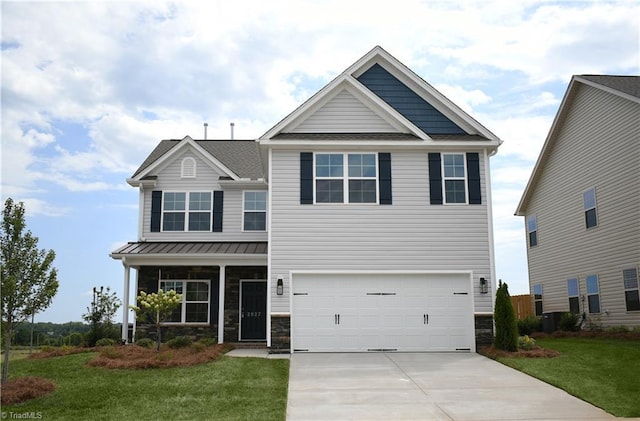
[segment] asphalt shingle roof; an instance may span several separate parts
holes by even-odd
[[[603,75],[580,75],[580,77],[590,81],[633,96],[640,98],[640,76],[625,76]]]

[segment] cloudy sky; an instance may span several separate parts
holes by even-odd
[[[348,1],[210,1],[196,2],[27,2],[1,2],[2,202],[8,197],[26,203],[28,228],[40,239],[39,247],[56,250],[60,289],[51,307],[35,320],[61,322],[80,320],[90,301],[93,286],[109,286],[121,296],[123,276],[122,264],[109,258],[109,252],[137,235],[137,191],[125,182],[161,138],[203,137],[203,122],[209,122],[208,138],[229,138],[229,122],[235,122],[235,138],[256,139],[377,44],[384,48],[505,141],[492,161],[497,277],[509,283],[512,294],[528,293],[524,222],[513,214],[572,74],[639,74],[639,4],[635,1],[409,1],[395,2]]]

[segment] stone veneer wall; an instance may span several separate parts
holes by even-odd
[[[493,315],[489,314],[490,315],[475,315],[475,327],[476,349],[484,346],[488,346],[492,345],[494,336],[494,330]]]
[[[286,353],[290,352],[290,315],[271,315],[271,345],[270,350],[274,353]]]

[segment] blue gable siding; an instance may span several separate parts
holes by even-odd
[[[401,114],[426,133],[430,135],[443,134],[463,134],[467,133],[440,112],[388,72],[381,65],[375,64],[358,78],[360,82],[386,102]]]

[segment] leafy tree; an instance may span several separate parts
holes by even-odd
[[[150,318],[153,322],[156,328],[156,333],[157,351],[160,352],[161,336],[161,323],[165,321],[182,302],[182,294],[177,294],[175,290],[170,290],[166,293],[161,289],[156,293],[147,294],[142,290],[137,298],[138,306],[129,306],[136,312],[136,318]]]
[[[12,199],[8,198],[5,203],[0,230],[1,265],[2,319],[5,323],[5,349],[1,381],[3,385],[6,381],[8,374],[10,343],[10,339],[16,326],[25,321],[32,315],[47,308],[58,290],[57,271],[53,266],[55,252],[51,250],[38,249],[38,238],[32,235],[26,228],[24,203],[14,204]]]
[[[83,314],[83,319],[92,326],[90,330],[86,335],[87,345],[91,347],[96,345],[97,340],[104,338],[117,339],[117,332],[114,327],[112,320],[114,316],[121,304],[115,292],[111,292],[109,287],[105,289],[101,285],[100,289],[93,287],[93,299],[90,307],[87,307],[87,313]]]
[[[494,339],[494,345],[496,348],[511,352],[516,351],[518,338],[517,324],[515,315],[508,290],[508,286],[500,280],[498,289],[496,293],[496,297],[494,314],[494,318],[496,329],[496,335]]]

